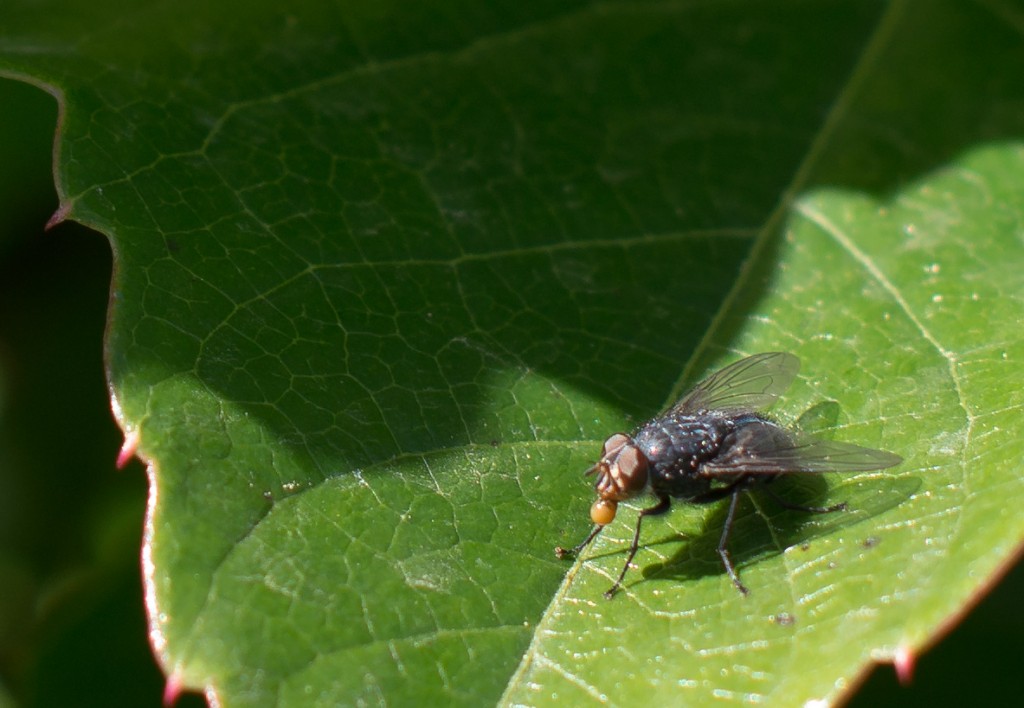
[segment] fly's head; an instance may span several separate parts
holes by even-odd
[[[615,517],[618,503],[642,493],[647,483],[649,462],[631,437],[621,433],[615,433],[604,442],[600,461],[586,473],[597,475],[595,489],[599,498],[591,507],[591,519],[598,525],[608,525]]]

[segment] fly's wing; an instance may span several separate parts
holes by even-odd
[[[902,458],[892,453],[847,443],[819,439],[809,435],[791,432],[767,421],[759,421],[740,428],[723,446],[722,451],[713,461],[705,463],[702,467],[703,474],[714,476],[720,475],[842,472],[865,471],[892,467],[902,462]]]
[[[669,412],[689,415],[705,410],[736,411],[753,411],[768,407],[789,387],[799,370],[800,362],[795,355],[783,352],[771,352],[753,355],[740,360],[722,369],[705,379],[671,408]]]

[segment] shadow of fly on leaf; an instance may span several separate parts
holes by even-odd
[[[754,500],[740,502],[729,538],[729,556],[735,567],[757,563],[796,547],[806,552],[816,539],[859,524],[901,504],[921,487],[921,478],[866,472],[844,476],[834,484],[829,484],[823,475],[781,475],[772,484],[773,492],[791,502],[796,509],[780,507],[770,496],[760,495],[756,487],[747,491]],[[717,552],[717,545],[727,512],[727,505],[722,504],[705,517],[703,523],[686,535],[687,542],[663,560],[645,563],[642,574],[644,581],[686,582],[722,573],[722,563]],[[802,512],[802,508],[816,508],[824,498],[841,499],[846,506],[841,512],[824,514]],[[646,548],[677,544],[679,534],[660,535],[644,544]],[[873,537],[866,533],[860,540],[867,548]]]
[[[846,503],[823,507],[797,504],[776,493],[770,483],[782,476],[831,472],[852,472],[882,469],[899,464],[903,459],[892,453],[826,439],[801,430],[784,428],[760,412],[774,403],[795,379],[800,364],[798,357],[781,351],[753,355],[733,363],[704,380],[676,404],[638,428],[632,435],[617,432],[605,440],[599,462],[586,472],[597,477],[595,487],[598,497],[590,509],[595,527],[581,543],[570,550],[558,546],[554,551],[559,558],[580,554],[615,517],[619,503],[642,494],[654,495],[657,503],[640,511],[627,557],[619,576],[604,596],[610,599],[620,586],[639,547],[643,518],[669,512],[673,498],[696,505],[728,499],[717,552],[735,587],[745,596],[749,591],[740,580],[727,547],[741,495],[756,488],[767,493],[781,508],[815,514],[826,514],[846,510]]]

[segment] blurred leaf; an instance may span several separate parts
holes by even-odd
[[[6,68],[55,85],[66,98],[58,184],[68,215],[110,235],[118,259],[107,357],[118,413],[150,464],[153,500],[145,554],[153,635],[164,666],[187,686],[205,687],[228,703],[489,702],[549,703],[588,697],[619,703],[727,697],[794,703],[839,697],[873,661],[920,648],[969,601],[1024,537],[1021,519],[1002,509],[1021,484],[1017,469],[1020,367],[1021,184],[1019,38],[997,5],[848,3],[522,3],[248,7],[244,17],[220,8],[90,6],[89,15],[16,7],[0,58]],[[681,509],[645,528],[645,547],[622,595],[610,604],[599,597],[623,559],[617,543],[631,534],[629,513],[569,575],[550,550],[586,531],[587,487],[579,478],[605,436],[651,414],[698,375],[745,352],[788,348],[805,360],[804,374],[777,412],[788,421],[824,398],[842,406],[836,437],[896,451],[908,458],[896,471],[849,476],[803,492],[852,502],[845,518],[799,518],[756,498],[739,520],[732,547],[752,596],[739,597],[714,557],[722,508]]]
[[[102,336],[108,298],[111,257],[107,243],[98,235],[74,223],[44,233],[44,226],[57,205],[52,176],[52,146],[57,115],[54,98],[25,83],[0,80],[0,111],[0,163],[7,168],[0,180],[0,203],[5,218],[0,225],[0,579],[0,705],[145,705],[159,701],[163,679],[147,648],[137,553],[147,486],[140,465],[118,473],[113,464],[121,434],[110,413],[102,366]],[[95,650],[101,634],[103,651]]]

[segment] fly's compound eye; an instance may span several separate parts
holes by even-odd
[[[630,442],[630,438],[626,435],[621,433],[616,433],[606,439],[602,448],[602,458],[607,458],[613,455]]]
[[[648,461],[630,437],[623,434],[615,434],[605,441],[602,459],[590,472],[599,475],[594,488],[602,500],[618,502],[632,497],[640,493],[646,485],[647,479]]]
[[[617,509],[617,502],[612,500],[599,499],[592,505],[590,513],[592,521],[596,524],[602,526],[609,524],[614,520]]]
[[[647,476],[648,462],[646,458],[635,445],[631,444],[620,449],[615,462],[618,472],[618,481],[621,488],[632,495],[640,492],[647,482]]]

